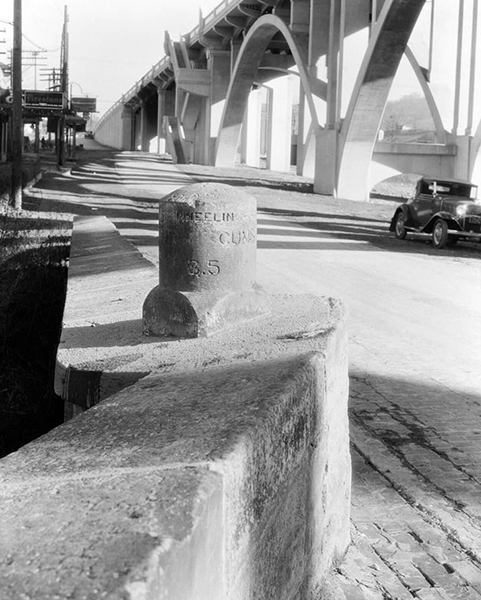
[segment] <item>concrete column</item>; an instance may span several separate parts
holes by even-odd
[[[132,150],[137,151],[139,145],[140,133],[139,121],[140,111],[138,106],[133,108],[133,120],[132,135],[132,139],[131,144]]]
[[[133,148],[132,142],[133,138],[133,109],[129,106],[124,106],[121,117],[122,127],[122,135],[121,150],[132,150]]]
[[[468,102],[468,107],[467,124],[465,132],[466,135],[471,135],[472,133],[474,106],[475,84],[476,65],[477,47],[478,8],[478,2],[475,0],[473,4],[472,17],[471,47],[470,56],[470,74],[469,79]]]
[[[162,124],[165,113],[165,91],[162,89],[160,84],[156,84],[157,90],[157,154],[161,154],[165,153],[165,135]]]
[[[291,0],[290,23],[290,28],[293,33],[309,33],[310,0]]]
[[[341,0],[340,4],[339,23],[339,43],[338,66],[337,91],[336,106],[335,116],[336,128],[340,131],[340,126],[342,103],[342,90],[343,84],[344,62],[344,42],[345,34],[346,12],[346,6],[347,0]]]
[[[247,135],[248,123],[247,119],[248,115],[248,110],[246,109],[244,116],[242,125],[241,130],[239,143],[240,147],[240,160],[241,164],[247,164]]]
[[[338,132],[334,129],[323,129],[316,135],[315,156],[314,192],[326,195],[334,195],[336,184],[337,160]]]
[[[316,192],[330,195],[334,193],[337,175],[338,132],[340,128],[342,87],[343,41],[345,26],[346,0],[332,0],[322,3],[315,0],[311,0],[310,21],[309,64],[309,71],[313,77],[327,78],[328,84],[325,111],[325,130],[319,132],[314,139],[312,129],[310,137],[306,126],[303,134],[302,161],[298,161],[297,173],[314,177],[314,187]],[[325,58],[327,73],[323,74],[324,64],[324,59],[319,60],[321,42],[327,38],[328,42],[328,50]],[[300,148],[301,136],[299,136],[298,147]],[[319,111],[319,116],[324,111]]]
[[[140,150],[144,152],[149,152],[149,145],[147,137],[147,115],[146,110],[147,112],[145,101],[141,99],[140,104]]]
[[[471,180],[472,174],[472,168],[474,165],[474,161],[472,160],[473,144],[473,138],[469,135],[461,135],[456,137],[456,142],[457,152],[455,160],[455,166],[454,177],[464,180]]]
[[[76,130],[75,126],[73,127],[72,128],[72,136],[71,155],[73,157],[75,157],[76,151],[76,143],[77,145],[76,136]]]
[[[339,66],[339,54],[340,42],[339,38],[340,30],[340,17],[341,13],[338,0],[330,0],[329,35],[329,40],[327,62],[327,81],[328,85],[327,94],[327,105],[326,128],[331,129],[335,127],[337,116],[339,112],[338,107]]]
[[[232,65],[232,51],[225,51],[210,49],[208,55],[208,67],[211,72],[211,89],[210,96],[207,103],[207,109],[208,113],[206,117],[209,135],[208,146],[205,153],[206,159],[205,164],[213,164],[214,160],[215,146],[221,120],[226,97],[231,75]]]
[[[303,88],[301,84],[299,94],[299,106],[298,125],[297,148],[297,157],[296,172],[298,176],[303,174],[305,151],[305,94]]]
[[[197,164],[201,164],[206,165],[211,164],[211,153],[213,162],[212,139],[213,139],[215,148],[215,137],[211,138],[211,105],[208,98],[197,96],[191,99],[193,113],[197,115],[195,126],[190,129],[190,133],[193,145],[192,152],[191,161]]]
[[[311,0],[310,5],[310,11],[309,46],[309,55],[308,62],[311,69],[311,73],[315,75],[314,71],[321,55],[321,50],[323,42],[327,37],[329,32],[329,2],[319,2],[319,0]]]
[[[292,104],[291,83],[289,77],[282,77],[272,82],[273,95],[270,134],[270,142],[267,160],[267,169],[288,172],[290,168],[290,153],[292,129]]]
[[[245,150],[245,161],[248,166],[260,167],[260,126],[261,104],[262,96],[260,90],[254,90],[249,97],[245,123],[246,135],[245,139],[246,143]]]
[[[212,104],[215,104],[222,100],[225,100],[227,94],[227,90],[230,82],[231,70],[231,65],[232,55],[231,51],[217,50],[210,49],[209,52],[208,63],[208,67],[211,72],[212,77],[211,90],[211,100]]]
[[[460,102],[461,84],[462,59],[463,43],[464,10],[464,0],[459,0],[458,30],[457,37],[457,51],[456,64],[455,87],[454,105],[453,114],[453,123],[452,134],[457,135],[459,123]]]
[[[176,152],[174,140],[174,136],[164,129],[166,121],[166,117],[174,117],[176,108],[176,91],[169,91],[165,90],[163,94],[163,116],[161,126],[163,129],[163,134],[165,137],[166,151],[171,154],[175,163]]]
[[[34,151],[35,153],[39,153],[40,145],[40,122],[38,119],[35,123],[35,132]]]

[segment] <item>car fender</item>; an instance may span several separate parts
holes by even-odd
[[[395,222],[397,217],[400,212],[404,212],[405,225],[412,228],[412,219],[409,207],[405,204],[402,205],[398,206],[391,220],[389,229],[392,233],[395,229]]]
[[[444,211],[440,211],[432,216],[422,229],[422,233],[432,233],[433,228],[435,223],[437,219],[441,219],[446,221],[449,229],[461,231],[461,228],[459,224],[452,214]]]

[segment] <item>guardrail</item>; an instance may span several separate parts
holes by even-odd
[[[144,87],[164,70],[170,63],[170,58],[165,56],[157,63],[139,80],[116,102],[110,107],[98,122],[97,127],[113,113],[119,106],[126,103]]]
[[[215,25],[216,22],[225,16],[233,7],[233,5],[237,5],[241,3],[241,0],[224,0],[207,15],[203,20],[203,24],[202,28],[198,25],[188,34],[190,43],[198,40],[200,36],[202,31],[211,26]]]

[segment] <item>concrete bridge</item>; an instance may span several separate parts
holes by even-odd
[[[471,179],[479,178],[479,150],[481,143],[481,107],[475,107],[474,98],[481,85],[481,77],[476,82],[477,26],[479,21],[477,0],[431,0],[280,0],[224,0],[205,18],[201,16],[197,27],[177,40],[165,33],[165,56],[103,116],[94,134],[100,143],[120,149],[171,153],[174,162],[232,166],[237,162],[286,172],[295,163],[299,174],[313,177],[315,192],[364,201],[374,183],[396,173],[413,172]],[[391,143],[379,140],[380,125],[388,97],[402,60],[409,66],[429,107],[435,133],[433,143]],[[446,79],[452,84],[452,96],[446,99]],[[446,10],[454,11],[454,19],[446,22]],[[450,43],[449,59],[444,57]]]

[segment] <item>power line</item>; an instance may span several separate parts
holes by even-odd
[[[61,48],[52,49],[50,50],[45,48],[39,44],[35,42],[24,33],[22,31],[22,37],[24,38],[30,43],[38,48],[39,50],[47,52],[56,52]],[[13,26],[14,24],[13,22],[8,20],[2,19],[0,19],[0,22]]]

